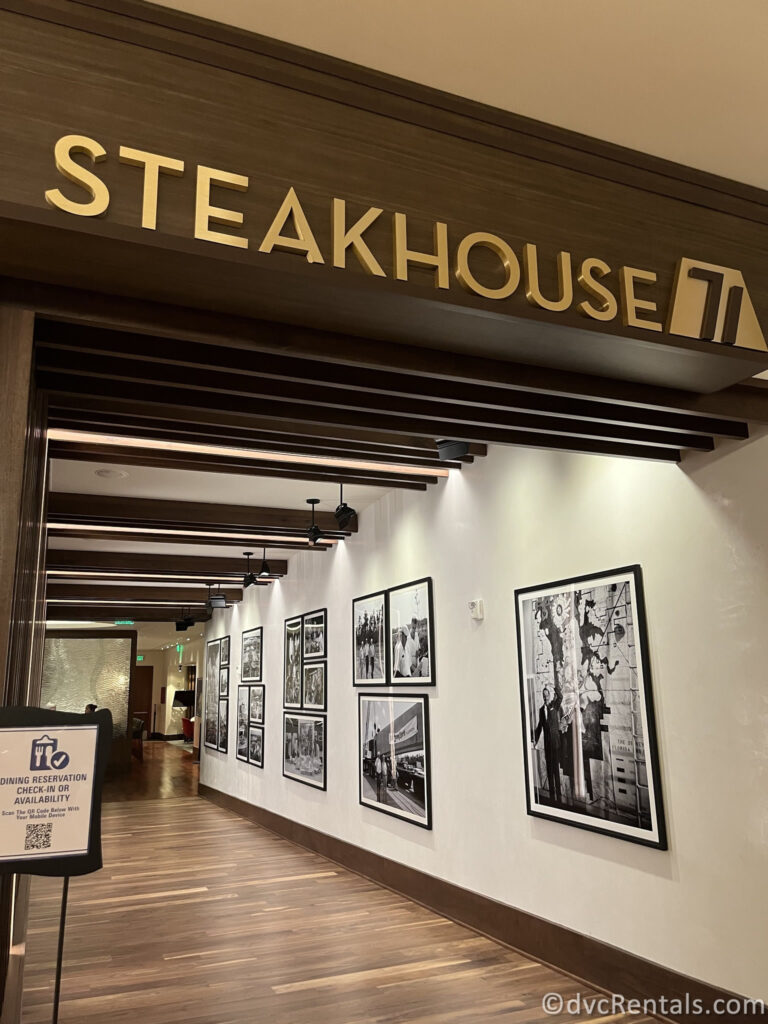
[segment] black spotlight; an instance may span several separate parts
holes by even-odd
[[[306,501],[312,508],[312,521],[310,526],[307,531],[307,536],[311,545],[316,545],[319,539],[321,539],[323,535],[320,527],[315,524],[315,507],[321,500],[316,498],[311,498]]]
[[[345,531],[357,517],[356,511],[345,502],[343,498],[343,484],[340,484],[340,495],[339,504],[335,510],[334,515],[340,530]]]
[[[460,459],[469,454],[469,444],[466,442],[444,439],[436,441],[439,460],[443,461]]]
[[[242,554],[247,558],[247,565],[242,584],[244,589],[256,584],[257,580],[255,574],[250,569],[250,558],[253,554],[253,552],[247,551]]]
[[[263,553],[263,558],[260,570],[258,574],[258,578],[261,579],[267,578],[271,576],[270,568],[267,562],[266,557],[266,549],[264,546]]]
[[[219,592],[214,594],[209,590],[208,600],[206,606],[209,611],[226,608],[226,595],[220,592],[220,583],[219,586]]]

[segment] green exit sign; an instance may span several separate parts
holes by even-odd
[[[137,655],[136,659],[137,663],[145,661],[144,660],[144,655]]]
[[[123,620],[118,619],[114,621],[115,626],[125,625],[129,625],[131,626],[135,624],[134,620],[123,619]]]

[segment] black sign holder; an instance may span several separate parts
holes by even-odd
[[[88,715],[67,713],[32,707],[0,707],[0,730],[18,728],[53,729],[69,726],[98,726],[87,852],[83,854],[45,858],[26,858],[0,862],[0,873],[28,874],[63,878],[63,884],[54,991],[53,1024],[58,1024],[66,917],[70,877],[89,874],[102,868],[101,822],[102,788],[111,746],[112,734],[112,716],[108,710],[101,710]]]

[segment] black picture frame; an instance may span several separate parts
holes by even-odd
[[[248,724],[255,725],[264,726],[265,722],[265,712],[266,686],[263,684],[252,684],[247,687],[249,691]],[[254,708],[253,705],[254,693],[259,694],[261,699],[261,714],[260,718],[254,717],[253,712]]]
[[[402,692],[386,693],[379,691],[358,693],[358,759],[359,803],[363,806],[428,830],[433,828],[431,773],[431,752],[429,718],[429,695]],[[387,749],[387,741],[393,732],[402,735],[399,753],[395,745],[395,758],[402,755],[402,761],[397,762],[392,772],[395,779],[394,795],[386,787],[382,801],[379,781],[375,772],[375,757]],[[393,706],[388,716],[389,724],[372,731],[373,724],[365,712],[367,702]],[[418,712],[412,730],[410,717],[415,707],[421,708],[421,744],[418,743]],[[423,796],[423,821],[417,813],[407,811],[408,803],[418,805],[420,795]],[[418,751],[423,751],[423,769],[419,769]],[[397,709],[397,704],[404,705],[401,711]],[[402,718],[402,724],[395,728]]]
[[[360,687],[380,686],[386,687],[389,682],[390,648],[387,590],[383,589],[352,600],[352,646],[353,686]],[[381,676],[368,677],[357,674],[363,657],[358,648],[358,606],[371,603],[377,600],[381,599],[381,608],[383,631],[380,642],[379,660],[381,671]],[[376,652],[374,652],[373,668],[376,672]]]
[[[289,710],[283,710],[283,743],[282,754],[283,776],[293,781],[301,783],[321,791],[327,791],[327,754],[328,750],[327,715]],[[322,726],[322,742],[323,746],[322,767],[322,782],[315,781],[308,775],[300,771],[292,772],[286,770],[286,763],[294,759],[301,763],[302,758],[308,756],[301,753],[301,731],[299,722],[313,722]],[[296,733],[290,732],[288,722],[295,719],[297,723]],[[287,751],[290,742],[292,751]],[[296,739],[296,744],[294,749],[294,734]]]
[[[327,608],[322,608],[302,615],[302,657],[304,661],[325,659],[327,656]],[[319,619],[320,624],[320,635],[322,639],[321,645],[307,649],[307,633],[308,623],[313,623]]]
[[[241,646],[241,683],[261,683],[263,675],[263,627],[259,626],[242,633]],[[246,657],[252,646],[256,646],[258,640],[258,673],[250,671],[253,661],[251,657]]]
[[[219,739],[218,748],[219,751],[226,754],[228,751],[228,715],[229,703],[228,698],[219,700],[218,741]]]
[[[283,707],[291,709],[301,710],[301,697],[303,658],[303,619],[300,615],[284,620]],[[293,651],[291,645],[297,645]]]
[[[248,763],[249,736],[250,687],[246,685],[239,685],[237,697],[236,759]]]
[[[205,692],[203,726],[203,742],[206,749],[219,750],[219,706],[220,638],[206,642],[205,682],[204,686]]]
[[[302,680],[301,705],[303,710],[322,713],[327,711],[327,659],[313,661],[308,661],[304,663],[302,671]],[[308,685],[307,678],[310,673],[321,673],[322,677],[322,702],[318,704],[309,703],[307,699],[307,691]]]
[[[655,717],[641,565],[635,564],[515,590],[515,606],[527,814],[535,817],[661,850],[668,848]],[[571,631],[580,663],[566,663],[567,648],[559,671],[542,671],[555,650],[559,650],[563,631]],[[540,736],[544,735],[544,763],[553,742],[558,745],[545,770],[534,756]],[[609,761],[610,787],[604,773],[595,780],[591,763]],[[637,739],[638,724],[643,736],[642,758],[638,760]],[[549,690],[550,704],[543,704],[545,686]],[[648,809],[643,807],[643,790],[648,792]],[[533,649],[537,643],[542,644],[538,661]],[[561,780],[563,762],[571,773]],[[556,732],[549,724],[551,714],[558,725]],[[636,825],[619,820],[633,818],[632,798]],[[621,669],[622,674],[612,683],[612,675]],[[586,644],[596,653],[587,657]],[[573,743],[573,735],[581,736],[581,743]],[[624,678],[625,690],[618,688]],[[569,718],[566,730],[561,726]]]
[[[253,766],[264,769],[264,727],[251,725],[248,731],[248,763]],[[254,738],[258,737],[260,742],[260,756],[254,755]]]
[[[220,699],[227,698],[229,697],[229,666],[225,666],[219,668],[219,695]]]
[[[391,687],[416,686],[421,687],[425,686],[434,687],[437,683],[437,677],[435,651],[435,633],[433,583],[432,577],[425,577],[387,589],[387,626],[388,666],[387,685]],[[398,648],[394,642],[393,631],[398,628],[405,629],[404,623],[392,620],[398,617],[393,614],[393,602],[397,599],[397,595],[403,595],[410,591],[420,591],[424,591],[427,615],[426,637],[427,645],[428,674],[409,676],[397,676],[396,655]],[[406,631],[406,645],[408,642],[408,636]],[[424,637],[420,634],[422,642]]]
[[[220,668],[229,666],[230,664],[231,642],[229,634],[221,638],[221,645]]]

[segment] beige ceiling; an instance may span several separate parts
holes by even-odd
[[[390,0],[386,3],[359,0],[151,0],[158,3],[286,41],[564,127],[768,189],[768,133],[762,130],[768,82],[765,47],[768,31],[768,2],[753,0],[724,3],[713,0],[593,0],[588,4],[565,0]]]

